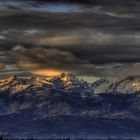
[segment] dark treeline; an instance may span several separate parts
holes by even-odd
[[[43,139],[31,138],[27,138],[23,139],[25,138],[19,139],[9,139],[5,138],[2,136],[0,136],[0,140],[88,140],[88,138],[74,138],[76,139],[72,138],[74,139],[68,138],[53,138]],[[112,138],[108,137],[110,138],[92,138],[94,139],[90,138],[89,140],[136,140],[132,138]]]
[[[68,2],[81,3],[91,3],[89,4],[93,3],[97,4],[95,3],[100,3],[101,1],[102,0],[96,1],[98,0],[52,0],[54,1],[50,0],[34,0],[34,1],[47,2]]]
[[[135,2],[135,4],[139,2],[140,2],[139,0],[129,0],[125,1],[119,0],[35,0],[33,1],[47,2],[70,2],[74,3],[72,2],[76,3],[80,3],[93,4],[127,4],[125,5],[130,4],[134,4]]]

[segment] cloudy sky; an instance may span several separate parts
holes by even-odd
[[[124,2],[117,0],[101,0],[87,1],[90,3],[60,2],[61,1],[51,2],[30,1],[14,0],[0,0],[0,79],[9,75],[28,76],[50,76],[59,74],[63,72],[76,74],[81,76],[100,77],[106,76],[107,77],[119,77],[131,75],[140,75],[140,2],[137,0],[129,0]]]

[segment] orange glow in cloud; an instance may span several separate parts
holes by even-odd
[[[39,70],[34,70],[30,72],[35,75],[46,76],[56,76],[61,74],[62,73],[67,73],[64,71],[51,69],[41,69]]]

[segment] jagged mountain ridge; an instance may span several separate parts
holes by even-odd
[[[105,93],[118,94],[130,94],[139,93],[140,89],[140,76],[129,76],[125,78],[123,78],[118,80],[118,79],[113,80],[108,78],[103,78],[100,80],[99,80],[92,84],[92,86],[94,89],[94,93],[97,94]]]
[[[136,93],[140,91],[140,76],[129,76],[120,80],[116,79],[114,80],[107,78],[102,78],[99,80],[90,84],[87,82],[86,81],[77,79],[75,75],[62,73],[61,75],[51,77],[42,79],[36,77],[24,78],[24,79],[16,77],[17,76],[11,76],[3,80],[0,80],[0,93],[12,93],[14,94],[23,92],[29,90],[45,90],[45,88],[52,88],[64,90],[67,92],[72,92],[72,91],[77,89],[81,91],[82,92],[84,91],[90,94],[91,95],[96,94],[96,95],[104,93],[119,94],[131,94]],[[84,93],[80,95],[87,96]]]
[[[117,124],[117,129],[120,129],[120,131],[128,131],[126,126],[119,121],[129,120],[132,124],[136,124],[140,123],[140,103],[139,88],[130,92],[124,92],[132,88],[135,82],[137,88],[140,76],[128,77],[122,80],[117,81],[113,84],[107,79],[102,79],[91,84],[83,80],[78,80],[74,75],[70,74],[61,74],[61,75],[53,77],[43,79],[37,78],[19,78],[15,76],[10,77],[0,81],[0,119],[0,125],[1,123],[0,130],[1,132],[5,131],[9,133],[14,129],[21,127],[19,132],[31,132],[32,128],[36,123],[40,127],[35,128],[35,132],[51,132],[63,131],[65,128],[68,134],[70,132],[67,130],[72,130],[72,127],[77,127],[79,132],[83,131],[81,127],[84,125],[84,131],[89,131],[89,128],[96,131],[104,131],[107,127],[111,127],[114,123]],[[104,130],[100,129],[102,121],[106,124],[103,129]],[[60,126],[61,130],[54,127],[60,124],[67,125],[65,126]],[[1,127],[5,124],[12,124],[12,127]],[[134,127],[130,129],[134,132],[138,131]],[[84,123],[79,126],[78,125],[81,119]],[[28,125],[28,128],[23,123],[30,124],[30,122],[33,126]],[[86,121],[90,125],[88,126],[86,125]],[[99,88],[101,89],[100,92],[97,92]],[[94,122],[90,124],[89,120]],[[108,85],[103,86],[106,82]],[[103,120],[95,122],[99,119]],[[121,88],[126,86],[126,89]],[[112,132],[112,129],[107,130]],[[69,122],[69,125],[66,123]],[[48,122],[47,124],[44,122]],[[51,126],[53,123],[53,127]]]
[[[11,76],[3,80],[0,80],[0,93],[9,93],[16,94],[28,91],[28,90],[32,90],[37,91],[42,89],[43,90],[51,88],[65,90],[67,92],[68,92],[77,88],[82,89],[89,89],[90,87],[90,86],[87,82],[82,80],[78,80],[74,75],[70,74],[64,74],[64,73],[60,75],[55,77],[56,76],[43,79],[33,77],[29,78],[22,79],[15,76]]]
[[[81,116],[87,115],[95,117],[99,117],[102,113],[102,117],[113,117],[117,116],[124,118],[133,118],[138,119],[137,114],[136,116],[132,113],[128,112],[134,108],[139,109],[139,82],[140,77],[138,76],[128,77],[122,80],[116,81],[114,84],[107,79],[102,79],[91,84],[83,80],[78,80],[74,75],[70,74],[63,74],[56,76],[43,79],[37,78],[28,78],[22,79],[15,76],[12,76],[0,81],[0,97],[1,101],[0,108],[0,115],[12,113],[15,113],[20,110],[25,109],[30,109],[31,112],[34,111],[38,114],[38,108],[44,110],[42,116],[46,117],[50,116],[65,115],[83,115]],[[51,111],[56,108],[55,113],[47,113],[50,106],[53,108]],[[5,106],[6,103],[7,109]],[[33,110],[33,106],[35,107]]]

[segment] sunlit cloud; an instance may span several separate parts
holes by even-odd
[[[61,74],[62,73],[69,73],[66,71],[62,70],[48,69],[37,69],[39,70],[34,70],[28,71],[31,73],[35,75],[44,76],[56,76]]]
[[[69,35],[62,35],[58,34],[54,36],[50,37],[49,36],[47,37],[37,38],[33,41],[31,43],[35,45],[40,45],[57,46],[67,46],[74,45],[72,46],[79,45],[113,45],[124,45],[122,46],[129,45],[140,45],[140,35],[139,33],[135,34],[118,34],[108,33],[104,33],[93,31],[89,31],[88,35],[87,33],[83,31],[77,31],[77,33],[74,33],[74,32]]]
[[[17,61],[17,65],[22,69],[26,70],[26,71],[35,75],[46,76],[57,75],[61,73],[71,73],[79,75],[80,73],[80,75],[96,73],[96,72],[94,64],[90,64],[87,60],[81,59],[77,57],[72,53],[68,51],[64,51],[57,49],[35,48],[25,48],[25,47],[21,45],[17,45],[16,47],[12,49],[12,51],[13,55]]]
[[[43,38],[37,40],[33,42],[33,44],[38,45],[51,45],[55,46],[62,45],[70,45],[79,44],[79,37],[77,36],[59,36],[55,37],[51,37]]]

